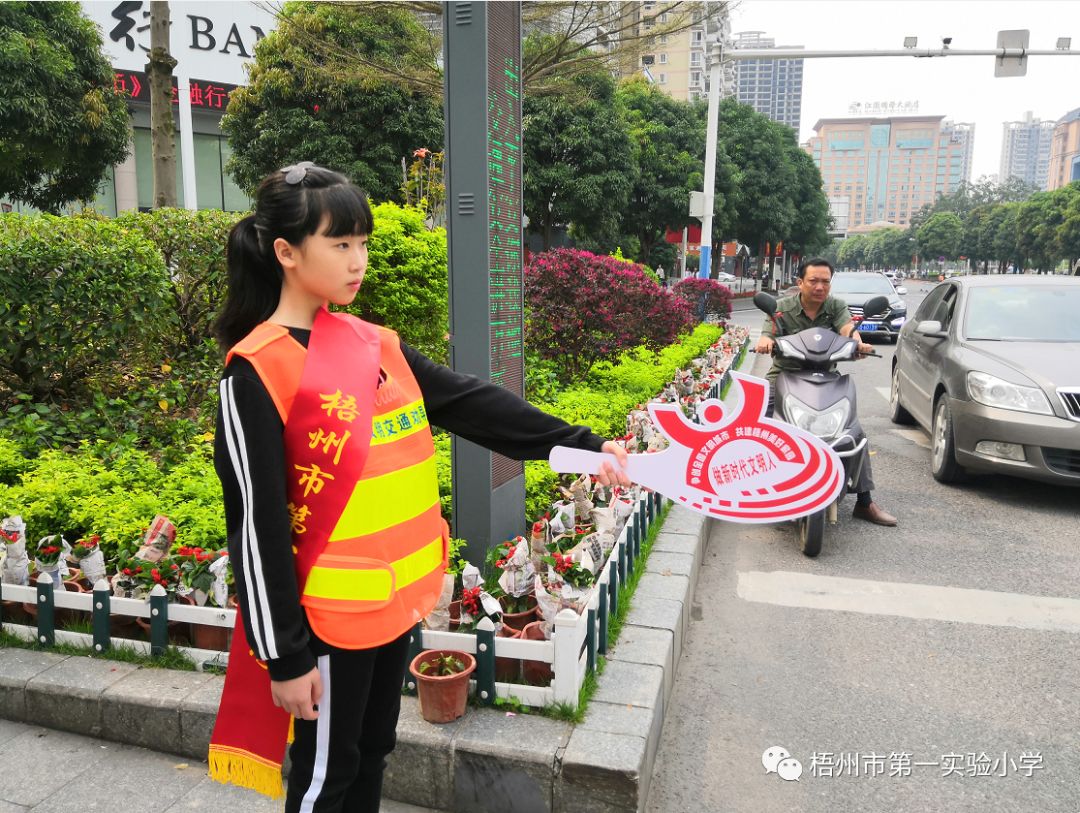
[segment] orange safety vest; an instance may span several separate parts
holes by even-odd
[[[336,647],[348,649],[372,648],[394,640],[432,611],[440,594],[448,555],[448,528],[441,516],[434,448],[420,389],[400,349],[396,332],[379,326],[380,362],[386,380],[376,391],[369,449],[361,473],[344,508],[334,522],[328,539],[307,538],[302,517],[295,514],[299,506],[317,502],[318,494],[305,493],[298,477],[288,478],[298,582],[309,623],[319,638]],[[235,354],[250,360],[287,426],[308,351],[282,326],[264,321],[230,351],[226,363]],[[350,447],[334,434],[326,435],[308,432],[312,449],[322,444],[325,450],[348,456]],[[287,460],[293,450],[286,445]]]

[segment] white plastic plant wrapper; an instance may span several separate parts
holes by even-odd
[[[475,566],[471,564],[466,564],[463,569],[462,574],[462,581],[463,589],[470,590],[478,586],[482,583],[482,576],[479,569]]]
[[[5,583],[25,586],[29,584],[29,560],[26,550],[26,526],[20,515],[6,517],[0,524],[0,530],[4,531],[3,539],[5,550],[0,579]]]
[[[216,605],[223,608],[226,606],[228,595],[228,586],[227,581],[229,558],[227,554],[223,554],[216,559],[209,565],[209,570],[214,576],[214,580],[211,586],[211,596]]]
[[[78,565],[82,572],[84,577],[92,584],[96,584],[98,580],[105,577],[106,573],[106,567],[103,553],[100,549],[96,549],[85,557],[77,560]]]
[[[537,521],[533,524],[530,539],[530,559],[532,563],[534,572],[541,569],[542,560],[548,553],[547,547],[549,524],[548,520],[545,518]]]
[[[606,559],[599,533],[593,532],[583,537],[581,541],[572,549],[568,552],[573,558],[584,569],[596,576],[599,565]]]
[[[589,517],[589,512],[593,509],[593,504],[589,498],[591,486],[591,477],[587,474],[582,474],[568,489],[561,487],[559,488],[565,499],[573,501],[575,517],[583,522]],[[566,530],[574,531],[573,527]]]
[[[176,529],[173,523],[163,515],[157,515],[147,529],[141,546],[133,558],[155,563],[167,556],[176,536]]]
[[[600,561],[606,561],[608,555],[617,541],[615,536],[616,524],[615,508],[613,504],[602,508],[594,508],[591,515],[600,544],[602,555]]]
[[[573,533],[575,528],[575,507],[573,501],[556,502],[552,507],[553,513],[549,523],[552,537],[567,533]]]
[[[35,569],[38,574],[48,573],[53,580],[54,586],[59,586],[59,582],[69,573],[65,560],[67,555],[71,552],[71,547],[61,535],[49,535],[39,540],[37,548],[52,545],[60,547],[59,559],[55,563],[45,564],[35,556]]]
[[[484,614],[489,617],[494,621],[501,621],[502,609],[500,602],[486,591],[482,591],[479,597],[481,608]]]
[[[139,599],[145,598],[147,594],[146,590],[140,586],[130,577],[119,572],[114,574],[110,582],[112,589],[112,594],[114,597]]]
[[[532,578],[535,571],[530,557],[531,551],[529,540],[519,536],[516,541],[515,546],[504,567],[498,581],[500,587],[506,595],[513,597],[520,597],[529,593],[532,588]]]
[[[452,600],[455,580],[454,573],[444,573],[441,591],[435,607],[428,615],[425,620],[426,627],[431,630],[438,631],[448,631],[450,618],[449,607]]]

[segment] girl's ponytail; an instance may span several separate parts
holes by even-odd
[[[213,328],[214,333],[223,352],[227,351],[273,313],[279,302],[283,272],[272,251],[264,251],[261,241],[255,215],[249,215],[238,222],[230,232],[227,245],[228,289],[227,297]]]

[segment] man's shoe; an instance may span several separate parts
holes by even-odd
[[[882,510],[876,503],[872,502],[865,506],[857,504],[855,505],[852,516],[878,525],[887,526],[897,526],[897,518]]]

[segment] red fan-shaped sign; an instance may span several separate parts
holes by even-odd
[[[736,407],[726,412],[721,401],[709,398],[698,406],[699,424],[688,420],[676,404],[649,404],[653,421],[670,442],[669,448],[659,453],[630,455],[626,471],[631,480],[661,493],[697,512],[735,522],[750,523],[775,522],[804,516],[825,509],[841,492],[846,482],[841,461],[832,448],[812,434],[764,415],[770,386],[766,380],[737,373],[731,374],[736,394]],[[596,473],[605,459],[616,465],[614,456],[556,446],[549,461],[555,471]]]

